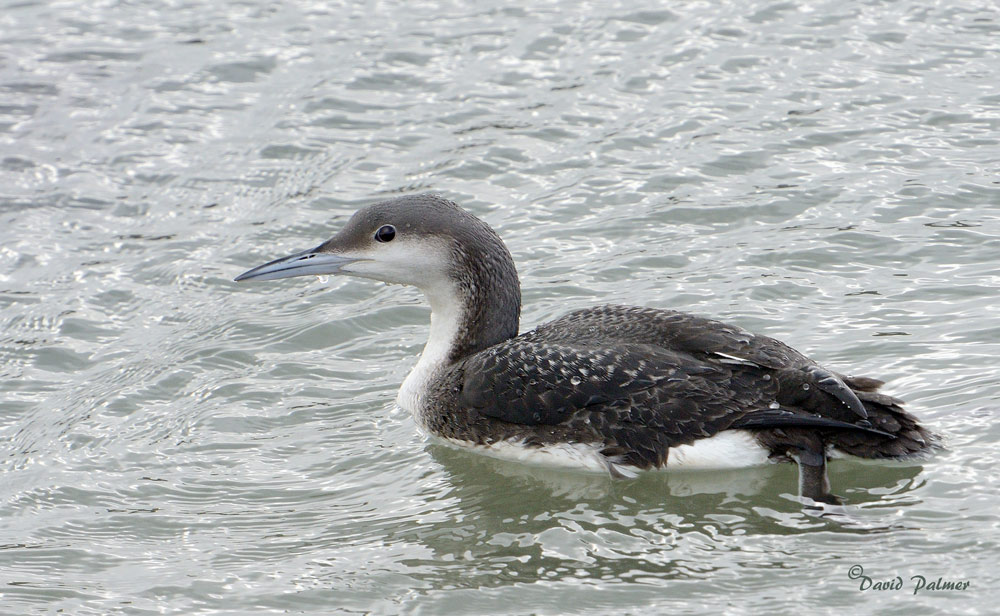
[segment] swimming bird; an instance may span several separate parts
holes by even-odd
[[[799,495],[818,502],[835,503],[827,475],[827,459],[841,454],[866,458],[903,458],[932,450],[938,438],[902,408],[902,401],[878,391],[883,382],[872,378],[846,376],[823,367],[781,342],[716,320],[670,310],[608,304],[576,310],[519,336],[521,293],[515,264],[503,241],[490,226],[454,203],[437,195],[421,194],[377,202],[358,210],[335,236],[315,248],[277,259],[241,274],[235,281],[262,281],[309,275],[347,275],[418,287],[431,306],[429,338],[419,359],[399,389],[397,404],[412,413],[419,427],[445,441],[498,457],[607,472],[616,477],[634,476],[639,470],[666,468],[735,468],[775,461],[794,461],[799,468]]]

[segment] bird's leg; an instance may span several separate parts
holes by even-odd
[[[809,498],[815,501],[830,504],[841,504],[841,500],[830,492],[830,485],[827,470],[825,451],[799,446],[788,454],[797,462],[799,473],[799,490],[800,496]]]

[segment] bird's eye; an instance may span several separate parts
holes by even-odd
[[[376,230],[374,237],[376,241],[384,243],[392,241],[396,234],[396,229],[391,225],[385,225]]]

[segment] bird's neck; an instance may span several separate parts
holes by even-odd
[[[466,332],[470,326],[468,302],[453,287],[442,285],[441,288],[430,290],[424,289],[424,293],[431,307],[430,329],[427,341],[419,359],[418,367],[433,367],[449,365],[458,360],[456,356],[465,345]]]
[[[428,394],[436,374],[473,354],[517,335],[519,314],[519,292],[516,302],[512,301],[507,288],[507,300],[500,301],[492,289],[489,295],[477,295],[468,293],[468,289],[458,285],[443,286],[436,288],[423,290],[431,306],[431,321],[428,339],[418,361],[401,386],[397,399],[398,405],[412,412],[416,412],[425,406]]]
[[[470,272],[467,279],[458,278],[450,279],[438,288],[424,291],[431,307],[431,324],[428,340],[421,357],[421,361],[436,364],[453,364],[473,354],[514,337],[518,334],[520,310],[520,290],[515,272],[512,277],[482,271]]]
[[[428,281],[420,287],[431,306],[431,323],[429,337],[418,363],[404,382],[398,397],[399,405],[412,411],[420,407],[436,373],[443,368],[451,366],[476,353],[514,337],[518,334],[521,301],[519,279],[511,256],[499,238],[491,230],[476,242],[457,243],[451,250],[452,268],[439,277]]]

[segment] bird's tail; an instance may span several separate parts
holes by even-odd
[[[928,453],[940,446],[940,438],[919,423],[917,419],[903,408],[903,402],[891,396],[877,392],[882,381],[865,377],[847,377],[843,380],[854,391],[865,407],[871,427],[886,435],[847,431],[839,432],[829,437],[829,442],[838,450],[849,455],[865,458],[908,458]]]

